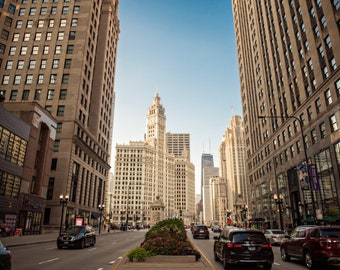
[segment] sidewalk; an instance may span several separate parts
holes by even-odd
[[[122,259],[116,262],[112,269],[115,270],[130,270],[134,269],[143,270],[184,270],[188,269],[201,270],[214,270],[215,268],[203,255],[200,260],[196,261],[194,256],[184,256],[180,259],[179,257],[175,258],[169,258],[172,256],[169,256],[150,258],[145,262],[129,262],[125,254]],[[56,242],[59,232],[49,232],[43,234],[35,235],[13,236],[0,238],[1,242],[8,248],[18,246],[36,244],[50,242]],[[110,232],[104,231],[99,234],[96,230],[97,237],[101,237],[103,235],[112,234],[120,231],[115,231],[111,230]]]

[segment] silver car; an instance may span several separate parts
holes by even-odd
[[[280,244],[282,240],[283,239],[289,235],[285,232],[281,230],[277,229],[267,229],[269,230],[265,230],[264,233],[267,240],[273,245],[280,245]]]

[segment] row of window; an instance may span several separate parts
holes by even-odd
[[[26,85],[30,85],[34,83],[33,80],[34,76],[31,74],[27,74],[24,82]],[[49,84],[56,84],[57,82],[58,75],[56,74],[50,74],[49,77]],[[14,75],[13,84],[14,85],[20,85],[22,81],[22,75]],[[38,74],[38,77],[36,83],[41,85],[44,84],[45,75],[43,74]],[[2,81],[2,85],[8,85],[10,81],[10,75],[3,75]],[[70,75],[68,74],[63,74],[62,76],[61,83],[64,84],[68,84]],[[17,90],[12,90],[11,93],[10,100],[16,100],[16,98]]]
[[[59,100],[66,100],[67,94],[67,89],[61,89],[59,93]],[[31,91],[27,89],[24,89],[22,95],[21,100],[29,100],[30,93]],[[47,100],[53,100],[55,92],[55,90],[53,89],[48,89],[47,96]],[[34,100],[40,100],[42,91],[41,89],[36,89],[34,93]],[[10,99],[11,100],[17,100],[18,90],[11,90]],[[0,90],[0,94],[3,96],[6,96],[6,90]]]
[[[15,68],[17,70],[23,70],[25,67],[25,60],[18,60]],[[52,64],[51,67],[53,69],[58,69],[60,66],[61,59],[53,59],[51,63]],[[32,59],[34,60],[29,60],[28,66],[28,70],[33,70],[36,68],[37,60],[36,60]],[[14,64],[15,64],[13,60],[8,60],[6,63],[5,70],[11,70],[14,68]],[[40,66],[38,67],[42,70],[46,69],[48,64],[48,60],[47,59],[42,59],[40,62]],[[71,67],[72,59],[65,59],[63,68],[66,69],[70,69]]]
[[[42,15],[55,15],[58,13],[58,9],[60,9],[56,6],[53,6],[49,8],[44,6],[41,6],[39,14]],[[38,8],[33,6],[28,9],[27,9],[24,7],[19,9],[19,16],[24,16],[28,14],[29,16],[33,16],[38,14]],[[69,13],[70,7],[68,6],[63,6],[61,9],[61,13],[62,15],[66,15]],[[72,10],[72,13],[75,14],[79,14],[80,10],[80,6],[74,6]]]

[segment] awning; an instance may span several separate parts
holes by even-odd
[[[302,223],[312,223],[313,222],[314,224],[315,220],[314,217],[307,217],[306,219],[302,220]]]
[[[99,214],[95,213],[91,213],[91,219],[98,219],[99,218]]]

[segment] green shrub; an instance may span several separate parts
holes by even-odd
[[[138,247],[128,252],[127,256],[130,262],[133,262],[135,258],[138,262],[142,262],[146,260],[146,257],[150,256],[149,252],[143,248],[142,247]]]

